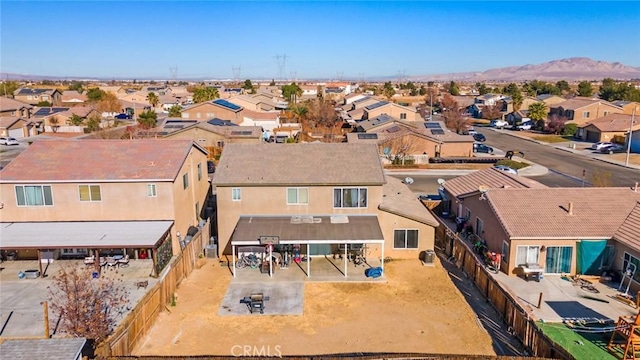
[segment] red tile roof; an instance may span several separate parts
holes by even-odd
[[[640,249],[640,202],[638,202],[634,208],[617,231],[614,236],[615,239],[620,242],[628,245],[635,249]]]
[[[509,174],[492,168],[488,168],[471,173],[467,175],[456,177],[445,182],[444,189],[455,197],[463,196],[476,193],[480,185],[486,186],[490,189],[509,188],[546,188],[546,186],[540,183],[525,177]]]
[[[190,140],[140,139],[138,140],[56,140],[35,142],[8,164],[0,173],[0,183],[33,182],[126,181],[174,181],[193,145],[205,152]]]

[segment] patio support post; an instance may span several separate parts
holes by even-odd
[[[152,274],[155,274],[152,276],[157,278],[159,275],[157,272],[157,249],[151,249],[151,256],[153,264]]]
[[[236,268],[235,264],[236,260],[235,251],[235,245],[232,245],[232,264],[231,264],[233,271],[233,276],[235,279],[236,275]]]
[[[39,249],[37,249],[38,259],[38,264],[39,266],[40,276],[44,277],[43,276],[44,274],[43,273],[41,257],[41,250]]]
[[[307,274],[309,278],[310,276],[310,260],[311,262],[310,254],[310,250],[309,252],[310,246],[308,242],[307,244],[307,255],[306,253],[307,259]]]
[[[347,277],[347,257],[348,255],[347,250],[348,244],[343,244],[345,245],[344,260],[344,276]]]
[[[94,249],[94,265],[95,271],[99,273],[101,272],[100,261],[99,251],[98,249]]]
[[[384,273],[384,249],[385,245],[383,242],[381,245],[381,268],[383,271]]]
[[[270,243],[269,246],[269,276],[272,277],[273,275],[273,268],[272,247],[273,247]]]

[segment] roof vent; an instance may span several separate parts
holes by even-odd
[[[569,202],[568,207],[568,215],[574,215],[573,210],[574,205],[573,202]]]

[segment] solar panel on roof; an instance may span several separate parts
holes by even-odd
[[[389,133],[394,133],[400,130],[400,128],[398,126],[394,126],[386,130]]]
[[[234,135],[238,136],[239,135],[244,136],[248,136],[252,134],[252,131],[231,131],[231,135]]]
[[[440,123],[434,122],[425,122],[424,125],[427,129],[441,129],[441,127]]]
[[[430,130],[433,136],[434,135],[443,135],[445,134],[444,130],[438,129],[432,129]]]
[[[233,111],[237,111],[241,109],[241,107],[226,100],[221,99],[218,99],[213,101],[213,103],[214,103],[232,110]]]
[[[360,133],[356,136],[358,136],[358,139],[378,139],[377,134],[365,133]]]
[[[380,101],[382,102],[378,102],[365,107],[365,109],[370,110],[380,107],[387,104],[387,102],[385,101]]]

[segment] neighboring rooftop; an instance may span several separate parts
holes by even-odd
[[[636,249],[640,249],[640,202],[638,202],[618,229],[614,236],[617,241],[624,243]]]
[[[33,108],[33,106],[29,104],[23,103],[19,101],[5,97],[0,97],[0,111],[5,111],[18,110],[24,108]]]
[[[589,123],[583,125],[580,127],[586,127],[590,125],[595,127],[602,132],[624,132],[628,131],[631,125],[635,130],[640,124],[640,116],[632,123],[633,115],[623,114],[619,114],[613,113],[589,122]]]
[[[40,359],[55,360],[73,360],[82,358],[82,350],[86,342],[86,338],[52,338],[50,339],[19,339],[12,340],[8,339],[0,342],[0,353],[3,359],[22,360]]]
[[[446,181],[443,187],[455,197],[460,197],[472,194],[477,193],[480,185],[486,186],[490,189],[511,188],[546,188],[546,186],[540,183],[525,177],[509,174],[492,168],[488,168],[465,175],[454,178]]]
[[[193,145],[205,153],[207,152],[189,140],[160,140],[154,139],[122,140],[90,140],[56,140],[35,142],[21,153],[0,172],[0,183],[13,183],[17,182],[30,183],[48,181],[90,182],[97,181],[173,181],[178,175],[180,169]]]
[[[437,227],[439,223],[433,216],[417,198],[416,196],[401,180],[391,176],[386,177],[387,182],[383,187],[383,197],[382,202],[378,209],[391,213],[417,221],[423,223]]]
[[[14,96],[19,95],[17,96],[29,95],[50,94],[57,90],[53,89],[39,89],[23,88],[19,88],[21,89],[17,89],[14,93]]]
[[[376,144],[353,144],[339,143],[335,144],[319,143],[280,144],[237,144],[231,143],[226,145],[213,179],[213,184],[226,186],[237,185],[254,185],[258,186],[275,185],[380,185],[386,182]]]

